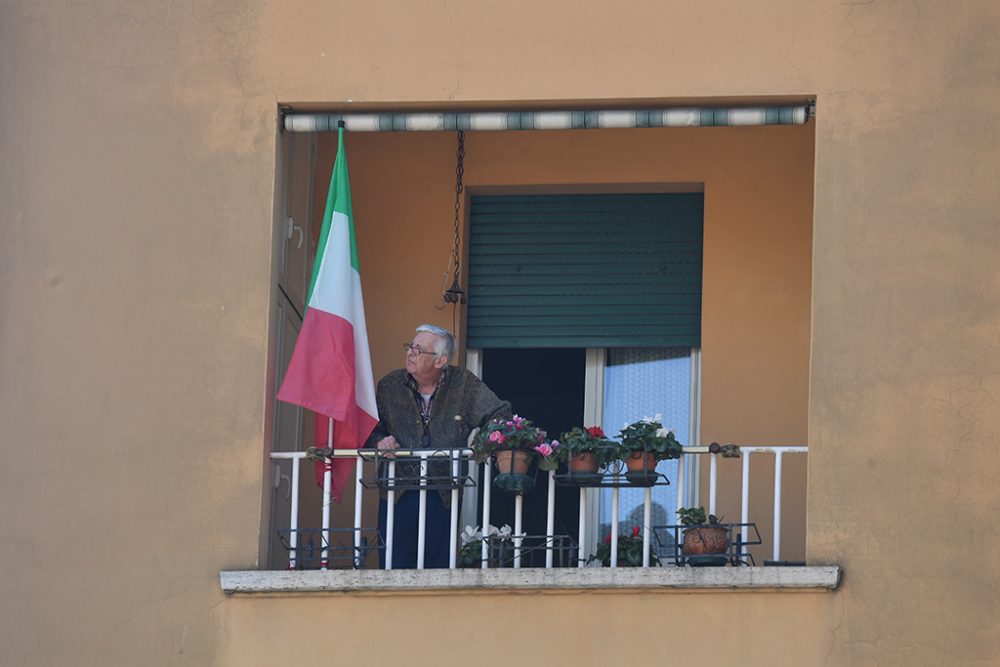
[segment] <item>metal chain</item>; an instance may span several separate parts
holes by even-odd
[[[454,212],[454,226],[453,245],[449,259],[448,268],[445,272],[445,287],[442,297],[445,303],[466,303],[466,297],[460,286],[459,281],[461,272],[460,259],[460,231],[461,227],[460,214],[463,188],[464,160],[465,151],[464,146],[464,131],[457,132],[458,144],[456,154],[456,178]],[[452,287],[447,287],[448,270],[454,267]]]

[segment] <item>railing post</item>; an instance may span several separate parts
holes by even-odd
[[[489,557],[487,540],[491,506],[491,462],[488,458],[484,464],[483,487],[483,512],[481,530],[482,539],[481,542],[481,557],[482,559],[481,568],[487,570]]]
[[[742,474],[741,497],[741,537],[741,541],[744,545],[748,541],[749,535],[749,529],[748,525],[749,519],[749,488],[750,456],[753,450],[747,450],[742,457]]]
[[[783,450],[775,449],[774,480],[774,514],[773,560],[780,560],[781,516],[782,463]]]
[[[291,548],[289,551],[289,569],[293,570],[297,568],[298,524],[298,508],[299,498],[300,468],[299,466],[301,459],[297,457],[290,460],[292,471],[290,505],[290,540]]]
[[[517,493],[515,497],[515,515],[514,538],[514,556],[513,567],[518,570],[521,566],[521,558],[522,538],[521,536],[523,524],[523,493]]]
[[[555,486],[555,470],[550,470],[548,480],[547,514],[546,529],[546,568],[552,569],[553,565],[554,550],[555,546],[554,535]]]
[[[643,567],[648,568],[650,564],[651,536],[652,538],[651,523],[652,486],[650,486],[645,489],[643,528],[644,539],[643,546]]]
[[[611,542],[610,567],[617,567],[618,559],[619,508],[620,501],[618,484],[619,478],[619,474],[617,469],[614,474],[614,480],[615,486],[612,487],[612,505]]]
[[[458,488],[453,488],[451,494],[451,505],[449,541],[450,547],[450,557],[449,566],[451,570],[457,568],[457,553],[456,549],[457,543],[458,510],[459,496],[459,492]],[[460,472],[459,455],[458,450],[451,450],[452,466],[452,477],[453,483],[457,484]]]
[[[326,570],[328,566],[330,535],[330,513],[331,495],[332,457],[324,457],[323,496],[321,534],[322,547],[321,554],[321,570]]]
[[[417,551],[417,570],[424,570],[425,562],[426,524],[427,498],[426,480],[428,472],[428,461],[426,453],[422,453],[420,457],[420,480],[418,522]]]
[[[678,509],[685,507],[684,491],[685,487],[684,479],[686,473],[685,469],[687,454],[682,453],[680,457],[677,460],[678,464],[677,473],[677,499],[676,503]],[[675,521],[676,517],[673,518]]]
[[[585,563],[584,557],[585,545],[586,515],[587,515],[586,506],[587,497],[586,488],[581,487],[580,492],[580,496],[578,532],[578,567],[584,567]]]
[[[355,497],[353,542],[354,542],[354,565],[355,569],[361,569],[361,534],[362,512],[363,490],[362,480],[363,476],[363,460],[361,456],[357,456],[355,470]]]
[[[387,493],[387,509],[386,526],[385,547],[385,569],[392,569],[393,544],[394,526],[395,498],[395,473],[396,461],[393,459],[389,461],[387,474],[388,478],[389,491]]]
[[[716,514],[717,488],[717,468],[718,454],[714,453],[710,453],[710,460],[709,495],[709,514]]]

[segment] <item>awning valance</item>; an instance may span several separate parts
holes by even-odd
[[[344,121],[347,131],[380,132],[428,131],[492,131],[545,130],[722,126],[802,125],[814,114],[814,107],[810,104],[788,106],[720,107],[685,107],[636,110],[511,111],[380,113],[289,113],[284,116],[284,129],[293,132],[319,132],[336,131],[339,121]]]

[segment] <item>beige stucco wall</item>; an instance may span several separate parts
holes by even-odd
[[[374,617],[417,609],[406,598],[227,599],[218,589],[218,570],[254,567],[261,495],[269,311],[275,104],[305,102],[427,104],[526,100],[619,100],[816,95],[809,445],[808,558],[845,566],[844,586],[831,595],[608,596],[616,612],[584,624],[588,637],[637,610],[670,619],[712,607],[735,639],[770,646],[775,619],[788,620],[787,664],[981,664],[1000,662],[1000,502],[993,483],[997,469],[1000,10],[993,1],[941,2],[597,3],[509,2],[490,6],[418,6],[415,2],[0,2],[0,658],[4,664],[273,664],[282,629],[317,640],[316,618],[337,615],[344,632],[372,639],[348,658],[371,657]],[[594,597],[500,596],[419,598],[421,614],[448,617],[474,605],[476,618],[506,618],[528,609],[586,617]],[[563,659],[588,659],[605,649],[579,640],[568,648],[527,640]],[[465,656],[465,646],[443,649],[443,660]]]
[[[223,661],[235,665],[273,665],[271,657],[260,657],[272,644],[253,639],[277,634],[295,641],[295,660],[328,663],[345,659],[418,666],[448,664],[502,665],[623,664],[755,664],[820,665],[830,646],[826,593],[761,593],[742,595],[706,593],[600,593],[581,591],[539,594],[469,594],[462,596],[424,594],[279,598],[235,598],[226,628],[231,635],[249,640],[229,643]],[[766,620],[794,639],[791,649],[772,632],[726,633],[725,628],[740,627],[746,618]],[[337,644],[317,641],[317,627],[339,628],[346,619],[356,619]],[[712,627],[723,631],[709,636],[704,632]]]

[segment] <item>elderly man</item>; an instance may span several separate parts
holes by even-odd
[[[455,339],[450,331],[428,324],[417,326],[413,341],[405,344],[405,368],[392,371],[378,382],[376,397],[380,420],[366,443],[367,448],[377,448],[390,457],[395,449],[448,449],[465,447],[471,432],[493,418],[511,418],[510,403],[501,400],[478,378],[467,370],[449,364],[455,353]],[[456,547],[449,542],[451,490],[427,493],[425,548],[425,568],[444,568],[449,566],[451,552]],[[414,489],[395,494],[393,568],[415,568],[417,563],[419,492]],[[401,459],[396,466],[396,479],[400,481],[419,478],[419,463]],[[433,477],[451,475],[451,462],[444,460],[430,463],[429,475]],[[386,535],[387,500],[382,497],[379,509],[379,528],[382,535]],[[380,553],[380,564],[384,568],[384,553]]]

